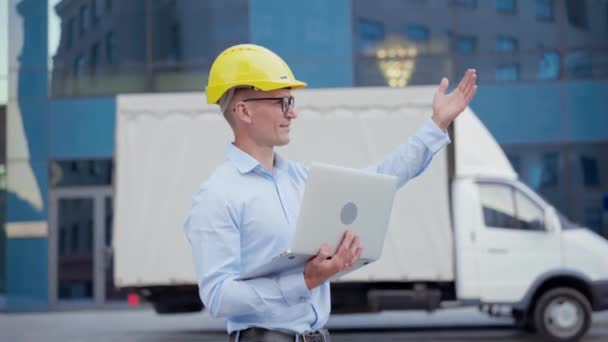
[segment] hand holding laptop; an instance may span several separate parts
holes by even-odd
[[[331,247],[326,243],[322,245],[317,255],[306,262],[304,269],[304,278],[308,288],[312,289],[320,285],[332,277],[339,272],[347,269],[353,266],[360,258],[363,248],[360,244],[360,237],[347,229],[344,234],[341,242],[333,256],[330,253]]]

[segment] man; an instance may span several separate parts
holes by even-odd
[[[234,142],[228,145],[226,158],[193,197],[193,205],[184,227],[192,248],[201,299],[212,316],[227,318],[230,340],[283,341],[306,340],[329,341],[329,335],[323,327],[330,314],[330,295],[328,279],[356,262],[363,251],[359,239],[347,230],[339,246],[321,245],[317,256],[308,261],[302,272],[292,272],[247,280],[235,280],[240,274],[263,264],[288,248],[294,235],[301,197],[307,178],[307,171],[302,165],[282,158],[274,152],[274,147],[286,145],[290,140],[290,124],[297,118],[292,91],[307,86],[296,79],[286,63],[270,50],[254,45],[246,44],[231,47],[220,54],[212,65],[206,92],[208,102],[218,104],[234,134]],[[392,152],[381,162],[368,168],[373,171],[398,176],[400,185],[422,172],[436,152],[450,141],[445,130],[473,98],[477,88],[475,70],[468,70],[458,87],[447,95],[448,79],[442,80],[434,97],[432,119],[428,119],[412,138]],[[337,247],[333,257],[328,259],[333,247]]]

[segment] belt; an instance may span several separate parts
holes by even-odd
[[[230,342],[304,342],[330,342],[329,332],[325,329],[299,334],[289,333],[259,328],[248,328],[240,331],[236,331],[230,334],[229,339]]]

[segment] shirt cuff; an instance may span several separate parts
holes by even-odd
[[[420,128],[416,132],[415,136],[422,141],[433,154],[434,154],[447,144],[451,143],[451,141],[448,134],[437,126],[437,125],[431,118],[427,118]]]
[[[288,305],[293,305],[304,302],[309,301],[311,297],[311,293],[306,285],[303,272],[296,272],[279,276],[278,281],[279,287]]]

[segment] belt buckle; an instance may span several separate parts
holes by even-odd
[[[323,342],[325,341],[324,334],[318,331],[314,331],[316,332],[306,332],[301,335],[302,337],[303,342]]]

